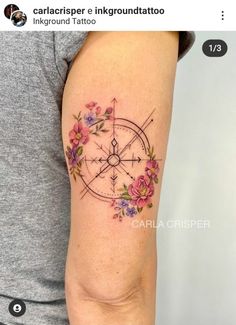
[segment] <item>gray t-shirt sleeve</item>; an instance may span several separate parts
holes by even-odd
[[[88,33],[89,32],[74,31],[76,32],[61,31],[57,31],[59,32],[54,32],[54,43],[55,59],[58,71],[60,74],[63,80],[65,80],[68,70],[73,60],[82,47],[87,37]]]
[[[186,53],[190,50],[194,43],[195,39],[195,34],[194,32],[186,31],[180,31],[179,34],[179,49],[178,58],[179,60],[184,57]]]

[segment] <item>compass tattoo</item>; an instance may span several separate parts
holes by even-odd
[[[75,182],[78,178],[82,180],[83,187],[80,193],[81,199],[85,198],[88,195],[105,202],[111,206],[113,210],[113,219],[121,221],[126,217],[134,217],[143,211],[144,208],[152,208],[152,198],[154,194],[155,186],[158,182],[159,166],[160,159],[157,158],[146,134],[146,130],[153,122],[153,110],[147,117],[140,126],[128,119],[120,117],[117,113],[119,104],[115,97],[108,108],[102,109],[96,102],[92,101],[85,105],[86,112],[83,116],[81,111],[77,116],[73,116],[75,121],[73,128],[69,133],[69,137],[70,145],[67,146],[66,153],[69,167],[69,171]],[[138,164],[140,168],[136,168]],[[143,170],[142,174],[139,170]]]

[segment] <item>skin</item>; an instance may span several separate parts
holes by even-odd
[[[118,222],[112,218],[114,210],[110,205],[93,197],[89,193],[82,199],[80,194],[84,187],[79,177],[76,182],[71,176],[71,229],[66,269],[66,294],[68,313],[71,325],[153,325],[155,320],[156,266],[156,233],[155,228],[137,228],[132,225],[133,218],[124,218],[123,222]],[[147,118],[148,113],[155,109],[153,116],[154,122],[146,131],[155,151],[161,159],[160,165],[159,182],[155,187],[155,194],[152,199],[153,205],[152,209],[144,208],[142,212],[135,217],[136,221],[156,220],[170,124],[174,83],[178,51],[178,33],[166,32],[95,32],[90,34],[84,47],[75,60],[70,71],[64,92],[62,124],[63,132],[63,140],[65,149],[70,144],[68,134],[75,122],[73,114],[77,115],[82,110],[82,117],[86,112],[85,104],[94,100],[102,107],[109,106],[113,97],[118,98],[117,109],[120,116],[133,121],[139,125]],[[89,156],[96,156],[98,152],[90,152],[89,146],[84,145],[84,153]],[[136,172],[144,173],[142,168],[137,165]]]

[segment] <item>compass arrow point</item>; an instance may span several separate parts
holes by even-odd
[[[116,100],[115,96],[111,102],[116,102],[117,104],[117,98]]]

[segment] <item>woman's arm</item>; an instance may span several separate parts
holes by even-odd
[[[178,34],[169,32],[95,32],[90,34],[84,47],[74,62],[66,84],[63,103],[63,140],[71,182],[71,229],[66,272],[66,293],[70,325],[153,325],[155,317],[156,239],[155,227],[144,227],[147,221],[155,221],[156,218],[170,122],[173,90],[178,50]]]

